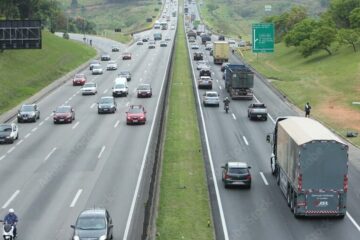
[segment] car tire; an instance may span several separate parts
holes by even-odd
[[[21,119],[18,118],[17,121],[19,123],[23,122],[21,120]]]
[[[38,119],[40,119],[40,112],[37,118]]]
[[[17,133],[16,139],[20,138],[19,137],[19,134]]]

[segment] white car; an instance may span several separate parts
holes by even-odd
[[[205,50],[209,50],[208,51],[212,50],[213,46],[210,42],[209,44],[206,44]]]
[[[92,70],[94,65],[96,65],[100,63],[100,61],[98,60],[95,60],[91,61],[91,62],[89,66],[89,69]]]
[[[14,123],[7,123],[3,124],[0,124],[0,143],[12,143],[17,139],[18,139],[19,134],[18,133],[18,126]]]
[[[201,47],[198,46],[200,45],[195,44],[191,45],[191,49],[196,50],[197,50]]]
[[[219,94],[215,91],[206,91],[203,95],[203,102],[204,106],[215,106],[219,107],[220,103]]]
[[[94,64],[92,68],[92,75],[103,74],[103,69],[100,64]]]
[[[196,69],[199,70],[209,68],[209,63],[206,61],[198,61],[197,64]]]
[[[175,26],[173,25],[171,25],[170,29],[173,30],[175,30]]]
[[[97,92],[97,84],[93,82],[89,82],[85,83],[81,89],[82,95],[95,95]]]
[[[109,70],[117,70],[118,67],[116,62],[115,61],[112,61],[108,62],[106,69]]]

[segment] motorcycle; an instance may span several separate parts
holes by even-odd
[[[3,228],[3,239],[6,240],[13,240],[15,239],[14,234],[14,226],[10,224],[6,223],[4,223]],[[2,221],[0,221],[0,222],[4,222]]]
[[[224,108],[226,113],[228,113],[229,109],[229,105],[227,104],[225,104]]]

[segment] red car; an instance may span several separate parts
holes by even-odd
[[[87,80],[87,79],[85,74],[76,74],[73,79],[73,86],[79,86],[77,85],[83,86]]]
[[[145,124],[146,122],[146,112],[145,108],[141,105],[130,105],[130,107],[128,111],[126,113],[126,120],[127,124],[138,124],[136,123]]]
[[[54,124],[59,123],[72,123],[73,120],[75,120],[75,114],[74,109],[70,106],[58,106],[54,112],[53,117]]]
[[[127,52],[128,53],[123,53],[122,55],[122,59],[125,60],[131,60],[132,56],[131,53]]]

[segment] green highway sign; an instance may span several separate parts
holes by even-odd
[[[265,52],[274,52],[274,27],[273,23],[259,23],[257,24],[253,24],[252,27],[252,50],[254,53]]]

